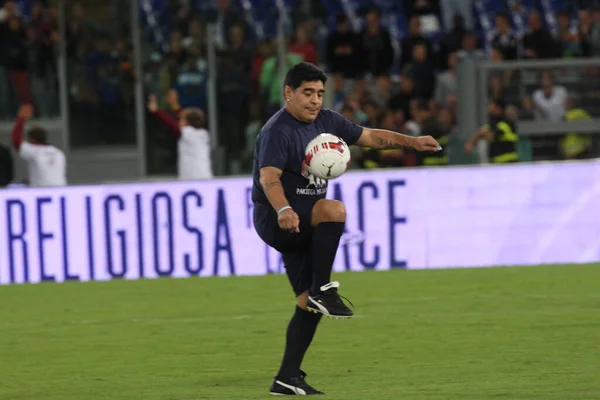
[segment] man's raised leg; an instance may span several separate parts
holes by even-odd
[[[313,274],[312,284],[310,290],[307,307],[311,311],[338,318],[349,318],[354,314],[344,303],[337,292],[339,286],[339,282],[331,282],[331,272],[341,237],[344,231],[346,216],[344,204],[335,200],[319,200],[312,209],[311,223],[314,228],[311,246],[311,263]]]

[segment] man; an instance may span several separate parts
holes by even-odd
[[[59,149],[49,144],[47,131],[39,126],[35,126],[28,131],[28,139],[23,141],[23,129],[25,122],[33,116],[33,105],[27,104],[20,107],[17,119],[12,131],[11,137],[14,148],[27,163],[28,169],[29,186],[34,187],[67,186],[66,173],[66,161],[64,153]]]
[[[497,14],[495,18],[496,30],[491,42],[491,47],[496,49],[502,53],[504,60],[513,60],[517,59],[518,40],[515,34],[512,32],[509,18],[507,14],[501,12]]]
[[[495,100],[490,103],[488,108],[490,123],[481,128],[469,139],[465,145],[465,151],[470,154],[478,142],[483,139],[487,139],[489,143],[488,151],[490,162],[498,164],[503,163],[514,163],[519,161],[519,156],[517,147],[518,141],[518,137],[514,123],[512,120],[506,117],[506,104],[501,100]]]
[[[342,202],[325,199],[327,182],[311,175],[304,162],[306,145],[318,134],[328,132],[338,135],[350,145],[380,149],[397,149],[407,146],[422,151],[437,151],[439,145],[432,137],[410,137],[390,131],[359,127],[332,110],[321,109],[327,77],[323,71],[311,64],[303,62],[292,67],[285,77],[283,90],[286,106],[274,114],[261,130],[257,138],[254,158],[252,199],[254,204],[254,223],[256,231],[263,241],[281,253],[289,280],[297,298],[295,312],[288,326],[286,347],[282,365],[270,389],[273,395],[309,395],[322,393],[307,384],[304,379],[306,375],[300,368],[304,355],[310,344],[322,315],[338,318],[349,318],[354,314],[344,303],[338,293],[339,283],[330,281],[331,271],[339,242],[344,230],[346,211]]]
[[[345,13],[340,13],[336,15],[336,30],[329,35],[327,39],[326,50],[326,57],[331,73],[353,79],[363,75],[363,66],[360,62],[361,45],[359,37],[351,29],[349,20]]]
[[[419,16],[413,15],[409,20],[409,35],[401,40],[400,70],[402,70],[406,64],[410,62],[414,52],[414,47],[417,45],[424,45],[426,49],[426,58],[431,61],[433,61],[434,54],[432,44],[421,32],[421,24]]]
[[[531,100],[527,98],[523,101],[524,108],[528,110],[533,111],[535,119],[544,121],[557,122],[562,121],[565,113],[565,106],[568,95],[567,89],[561,85],[556,85],[553,78],[552,71],[543,71],[541,75],[540,82],[541,87],[534,92]]]
[[[159,109],[156,95],[149,96],[148,110],[156,116],[175,136],[179,138],[178,149],[178,175],[180,180],[188,180],[209,179],[213,178],[211,156],[210,134],[205,128],[205,116],[203,110],[196,108],[191,108],[181,109],[178,104],[177,92],[170,90],[168,103],[177,114],[179,118],[178,122],[173,119],[167,112]]]
[[[551,33],[544,29],[541,15],[536,11],[531,11],[528,16],[529,26],[529,30],[522,38],[521,48],[523,48],[525,58],[532,59],[536,59],[561,58],[561,49],[559,44],[554,38]]]
[[[369,73],[375,77],[379,77],[383,75],[389,75],[394,61],[394,51],[389,31],[381,26],[381,13],[378,8],[374,7],[367,12],[365,19],[365,26],[360,36],[362,52],[362,59],[366,68],[365,72]]]
[[[0,144],[0,188],[6,187],[11,183],[14,178],[14,170],[13,159],[10,150],[6,147]]]

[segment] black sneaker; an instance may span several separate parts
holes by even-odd
[[[279,379],[275,378],[273,384],[271,385],[270,392],[271,395],[323,395],[324,393],[317,390],[306,383],[304,379],[307,375],[302,371],[300,371],[301,375],[299,377],[295,377],[286,379]]]
[[[351,318],[354,314],[352,310],[346,306],[338,292],[339,282],[335,281],[325,285],[320,288],[321,292],[313,296],[309,295],[307,306],[308,310],[317,313],[321,313],[328,317],[339,318]]]

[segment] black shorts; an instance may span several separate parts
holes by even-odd
[[[254,207],[253,216],[255,228],[258,234],[264,242],[281,253],[288,278],[296,295],[297,296],[309,289],[312,283],[312,268],[310,258],[310,253],[313,229],[311,225],[312,209],[316,201],[313,203],[298,205],[291,204],[295,212],[299,215],[300,223],[299,228],[300,232],[296,233],[292,233],[281,230],[277,221],[277,214],[270,204],[255,203]]]

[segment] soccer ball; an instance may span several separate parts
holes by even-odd
[[[306,148],[305,155],[305,163],[310,173],[316,177],[327,180],[336,178],[342,175],[346,170],[350,162],[350,149],[343,139],[335,135],[328,133],[322,133],[310,141]]]

